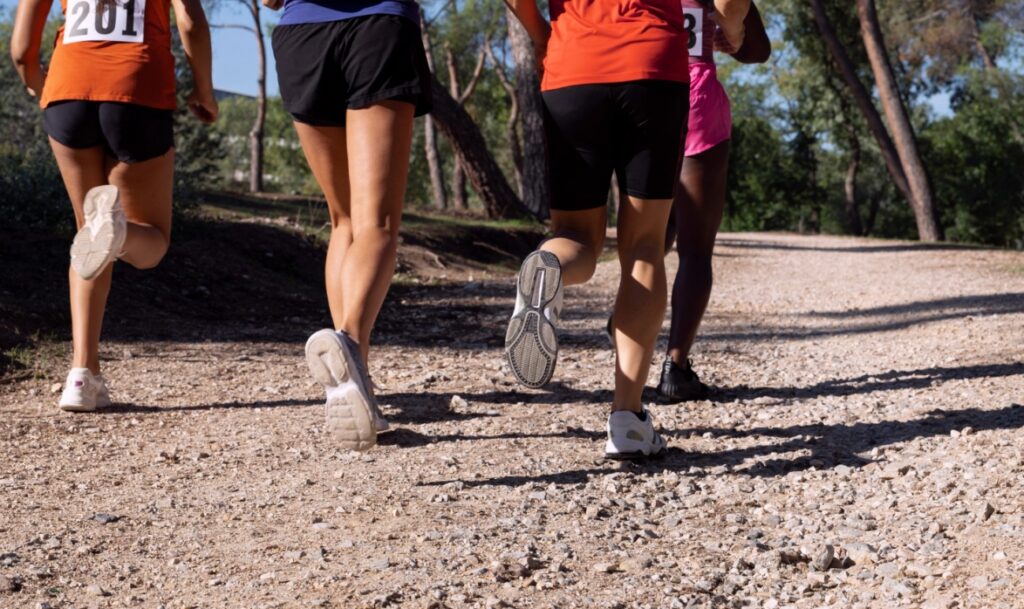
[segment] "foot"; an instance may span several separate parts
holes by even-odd
[[[314,333],[308,340],[305,348],[307,363],[314,378],[323,385],[327,393],[326,408],[327,429],[343,448],[359,451],[368,450],[376,444],[378,430],[388,429],[388,424],[380,414],[369,380],[361,359],[358,344],[346,333],[326,329]]]
[[[710,392],[709,387],[701,382],[697,374],[692,370],[692,363],[688,359],[685,368],[675,364],[671,358],[666,358],[662,368],[661,378],[656,391],[662,400],[672,403],[706,399]]]
[[[71,266],[80,277],[87,280],[92,279],[98,275],[114,260],[122,253],[127,231],[127,221],[119,199],[118,189],[110,184],[91,188],[86,195],[83,205],[85,222],[74,238],[71,249]]]
[[[526,257],[518,274],[516,304],[506,333],[505,350],[506,358],[514,375],[520,383],[528,387],[537,388],[546,384],[552,377],[557,359],[558,346],[556,325],[561,312],[563,292],[560,263],[554,254],[544,251],[536,251]]]
[[[605,450],[605,458],[616,460],[627,460],[642,459],[657,456],[665,450],[667,444],[654,428],[652,416],[646,409],[639,413],[628,411],[615,411],[609,417],[607,424],[607,440]]]
[[[59,407],[63,410],[71,412],[89,412],[111,405],[109,392],[102,375],[94,375],[88,368],[72,368],[68,374],[60,400]]]

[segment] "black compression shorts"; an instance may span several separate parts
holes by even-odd
[[[622,83],[578,85],[543,92],[545,129],[547,138],[551,187],[551,209],[578,212],[606,205],[612,172],[616,174],[626,194],[643,199],[672,199],[686,128],[689,103],[689,84],[681,82],[646,80]]]
[[[124,163],[136,163],[162,156],[173,147],[173,110],[157,109],[130,103],[71,100],[51,103],[43,112],[44,131],[62,145],[77,149],[103,146],[109,155]]]
[[[371,15],[331,22],[287,25],[275,27],[272,38],[280,90],[285,107],[298,122],[320,126],[344,126],[346,109],[360,109],[385,100],[403,101],[414,104],[416,117],[428,113],[431,106],[431,78],[418,24],[404,17],[393,15]]]

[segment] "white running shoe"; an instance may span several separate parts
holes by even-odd
[[[89,412],[111,405],[109,392],[102,375],[93,375],[88,368],[72,368],[68,374],[60,400],[59,407],[63,410],[71,412]]]
[[[71,248],[71,266],[79,276],[86,280],[91,279],[99,274],[114,260],[121,255],[127,233],[127,221],[119,199],[118,189],[113,184],[91,188],[85,196],[83,207],[85,222],[74,238]]]
[[[604,456],[608,459],[622,460],[641,459],[656,456],[666,448],[666,442],[654,428],[652,415],[645,408],[642,412],[643,420],[633,411],[616,411],[610,415],[607,424],[607,439]]]
[[[539,250],[526,257],[518,274],[516,304],[507,329],[505,344],[505,356],[516,379],[525,386],[535,388],[545,385],[552,377],[557,359],[558,348],[557,327],[562,307],[563,289],[561,268],[558,258],[550,252]]]
[[[359,451],[368,450],[376,444],[378,431],[386,431],[390,427],[381,414],[371,390],[369,379],[363,366],[358,346],[347,333],[324,329],[313,334],[308,340],[305,348],[307,363],[314,378],[325,387],[327,393],[326,408],[327,428],[343,448]]]

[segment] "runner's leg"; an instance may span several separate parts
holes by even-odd
[[[715,240],[722,219],[725,203],[730,142],[726,141],[700,154],[684,159],[680,175],[681,183],[674,203],[679,264],[672,291],[672,321],[668,345],[668,356],[680,367],[687,368],[687,360],[709,300],[712,287],[712,257]]]
[[[73,368],[87,368],[94,374],[100,374],[98,347],[105,306],[111,285],[112,265],[108,265],[98,276],[91,280],[85,280],[69,268],[69,279],[72,323]],[[75,214],[77,228],[81,228],[85,221],[83,207],[86,193],[92,188],[106,183],[106,154],[103,147],[84,148],[78,149],[65,146],[50,137],[50,143]]]
[[[561,264],[563,285],[574,285],[586,282],[593,275],[604,244],[607,222],[607,207],[598,207],[579,211],[551,210],[551,225],[553,236],[542,244],[540,249],[555,254]]]
[[[665,311],[667,292],[664,262],[664,232],[671,208],[671,200],[640,199],[632,196],[625,197],[619,216],[617,236],[621,278],[614,311],[628,314],[613,314],[613,323],[617,358],[613,410],[643,411],[641,399],[656,341]]]
[[[118,187],[120,200],[127,219],[127,231],[122,255],[118,258],[140,269],[154,268],[161,261],[169,247],[172,217],[174,150],[170,149],[162,155],[145,161],[131,163],[115,162],[108,158],[108,183]]]

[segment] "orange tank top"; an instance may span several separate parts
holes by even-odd
[[[551,34],[544,63],[542,90],[551,90],[574,85],[623,82],[639,80],[662,80],[689,82],[688,58],[688,37],[680,0],[550,0]]]
[[[42,108],[56,101],[77,100],[126,102],[154,108],[174,110],[176,106],[174,58],[171,51],[170,0],[61,0],[66,23],[57,31],[54,50],[40,101]]]

